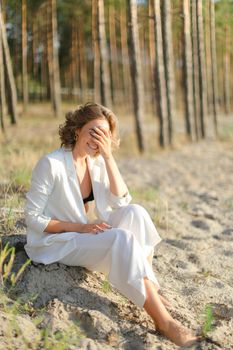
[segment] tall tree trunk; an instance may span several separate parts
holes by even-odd
[[[83,28],[83,19],[81,18],[79,18],[78,34],[78,45],[80,72],[81,92],[81,96],[82,100],[86,100],[88,84],[87,71],[87,67],[85,54],[84,49],[85,45],[83,35],[84,37]]]
[[[126,14],[126,10],[125,3],[121,2],[120,17],[120,28],[121,48],[122,61],[123,79],[123,85],[124,101],[128,103],[125,104],[128,109],[131,104],[131,100],[132,90],[130,78],[129,54],[128,50],[127,39],[127,35]]]
[[[206,82],[205,61],[205,54],[204,41],[203,20],[202,5],[202,1],[197,1],[197,25],[198,47],[198,53],[199,73],[199,77],[200,109],[200,116],[201,134],[202,138],[205,138],[206,134],[206,127],[207,105],[207,93]]]
[[[160,130],[159,141],[161,146],[164,147],[169,144],[169,137],[168,118],[167,103],[166,92],[165,71],[164,62],[163,47],[162,34],[161,17],[160,4],[160,0],[154,0],[155,27],[155,36],[156,58],[156,88],[155,97],[159,103],[157,105],[158,109],[158,113],[160,125]]]
[[[23,108],[24,112],[26,112],[28,103],[28,83],[27,64],[27,15],[26,0],[22,0],[22,72],[23,78],[22,76],[23,88]]]
[[[192,62],[192,48],[191,35],[190,28],[191,30],[190,13],[190,0],[183,0],[183,7],[184,29],[184,58],[185,80],[185,112],[186,130],[187,134],[192,141],[195,133],[194,114],[193,88]]]
[[[211,60],[211,72],[212,92],[213,114],[213,118],[215,133],[217,137],[218,131],[218,120],[217,122],[219,108],[218,103],[218,81],[217,66],[216,45],[215,23],[215,5],[214,1],[210,0],[209,4],[210,8],[209,7],[210,15],[210,38]]]
[[[132,95],[135,119],[136,132],[138,144],[139,151],[143,152],[145,148],[143,135],[142,128],[143,106],[144,99],[143,92],[143,84],[141,68],[140,50],[139,43],[139,38],[137,16],[137,4],[135,0],[127,0],[128,8],[128,29],[130,60],[131,58],[130,66],[132,85]]]
[[[0,100],[1,104],[0,115],[0,120],[1,128],[4,133],[5,129],[5,125],[6,109],[6,105],[5,86],[5,82],[4,69],[3,52],[2,39],[1,30],[0,33]]]
[[[104,5],[104,1],[102,0],[98,0],[98,37],[100,53],[100,74],[101,96],[101,103],[109,108],[111,108],[112,103],[111,99],[110,88],[110,79],[109,60],[109,56],[106,39],[105,24]]]
[[[60,79],[59,65],[58,56],[58,48],[57,27],[56,4],[56,0],[47,0],[48,21],[47,26],[47,43],[48,59],[48,63],[50,82],[50,90],[53,107],[56,118],[61,115],[61,102]]]
[[[156,58],[155,51],[156,53],[155,44],[155,23],[154,4],[154,0],[149,0],[149,5],[148,3],[149,11],[149,53],[150,63],[151,87],[153,93],[151,95],[151,102],[153,107],[155,107],[156,103],[154,96],[154,92],[156,88],[155,83],[155,78],[154,80],[156,65],[155,66]]]
[[[78,84],[78,71],[77,67],[78,53],[78,49],[77,30],[77,22],[75,17],[73,17],[71,21],[71,78],[72,92],[77,90]]]
[[[193,92],[193,100],[194,114],[195,132],[196,140],[200,139],[201,134],[200,117],[200,108],[199,87],[199,75],[198,54],[198,49],[197,28],[197,20],[196,11],[197,13],[196,6],[196,0],[191,0],[191,24],[192,28],[191,32],[192,42],[192,70]]]
[[[225,36],[225,40],[223,54],[223,87],[224,105],[224,109],[226,114],[229,114],[230,112],[230,58],[229,49],[230,51],[229,43],[230,39],[229,34],[229,28],[227,24],[225,24],[224,31]]]
[[[3,20],[1,8],[1,3],[0,6],[0,27],[2,40],[5,63],[7,74],[9,91],[8,100],[7,98],[8,109],[11,119],[11,124],[16,124],[17,122],[18,117],[17,110],[17,95],[16,88],[11,61],[10,53],[8,45],[6,32],[5,25]]]
[[[212,0],[205,0],[207,1],[203,2],[203,6],[205,6],[205,14],[203,22],[204,26],[205,44],[205,67],[206,79],[207,105],[207,115],[212,114],[212,106],[213,108],[212,99],[212,92],[211,71],[211,43],[210,20],[210,14],[209,10],[210,2]]]
[[[116,37],[116,15],[115,4],[113,3],[109,5],[109,27],[110,47],[111,67],[112,85],[111,89],[112,93],[112,97],[113,103],[115,103],[120,100],[119,99],[118,92],[119,94],[120,88],[120,83],[119,66],[118,51]]]
[[[94,101],[97,102],[101,102],[100,85],[100,53],[98,37],[98,0],[92,0],[92,44],[94,56],[94,78],[93,76],[94,84]]]
[[[174,64],[173,44],[172,33],[171,4],[170,0],[163,0],[162,4],[163,16],[163,38],[164,60],[165,71],[166,91],[167,100],[168,122],[168,128],[169,144],[172,144],[172,139],[173,127],[172,118],[175,114],[175,87]]]

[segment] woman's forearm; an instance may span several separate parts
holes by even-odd
[[[112,155],[106,158],[105,159],[106,169],[107,169],[110,185],[110,190],[113,194],[117,196],[122,197],[127,194],[128,190],[126,185],[120,173],[117,165]]]
[[[55,220],[52,219],[47,226],[44,231],[44,232],[51,233],[71,232],[80,232],[83,226],[83,224],[79,223],[75,223],[63,221]]]

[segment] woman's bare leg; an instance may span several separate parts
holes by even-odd
[[[184,327],[177,321],[173,319],[166,309],[161,300],[154,284],[146,278],[144,280],[147,294],[147,298],[144,307],[146,311],[152,318],[155,324],[157,329],[169,339],[177,345],[180,346],[187,346],[193,343],[199,339],[192,334],[189,330]]]
[[[165,307],[171,308],[172,306],[168,300],[163,296],[160,294],[159,295],[159,296],[161,300]],[[153,255],[153,251],[147,258],[148,261],[152,268],[153,257],[154,253]]]

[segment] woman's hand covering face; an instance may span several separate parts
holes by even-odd
[[[100,153],[103,157],[103,158],[107,158],[111,156],[112,151],[111,146],[112,141],[111,136],[111,132],[106,129],[102,127],[95,127],[91,129],[90,130],[90,134],[93,138],[93,142],[97,145]]]

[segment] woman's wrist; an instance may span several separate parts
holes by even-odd
[[[103,155],[103,157],[105,161],[105,162],[112,161],[110,160],[114,159],[112,153],[105,155]]]

